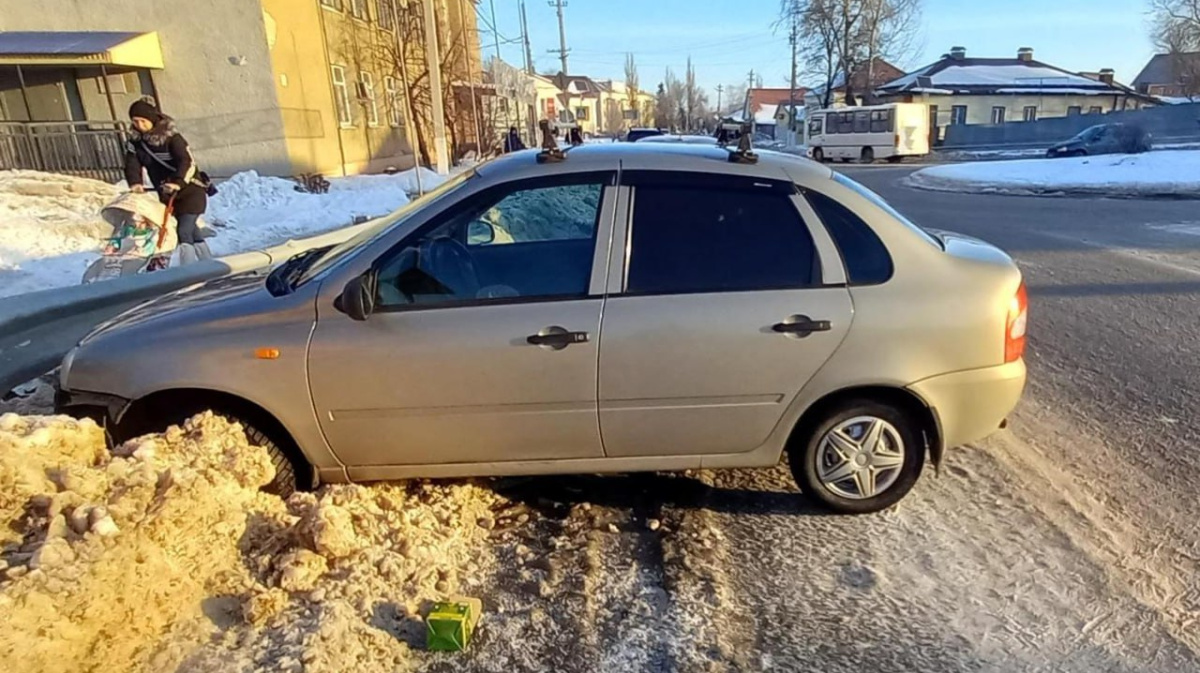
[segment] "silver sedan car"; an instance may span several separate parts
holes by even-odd
[[[161,428],[209,408],[242,423],[251,441],[269,451],[280,470],[271,488],[281,494],[320,483],[414,478],[769,467],[786,457],[802,492],[833,510],[858,514],[887,508],[911,490],[927,461],[939,463],[945,448],[979,440],[1001,427],[1023,391],[1026,297],[1021,274],[1008,255],[981,240],[919,229],[862,186],[816,163],[792,156],[677,144],[636,143],[582,146],[562,153],[517,152],[467,171],[342,244],[301,254],[268,273],[239,274],[192,287],[142,305],[99,327],[65,358],[61,371],[60,408],[101,418],[117,441]]]

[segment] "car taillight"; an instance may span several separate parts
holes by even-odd
[[[1010,301],[1007,313],[1005,337],[1005,363],[1014,362],[1022,357],[1025,348],[1026,340],[1028,302],[1025,284],[1022,282],[1015,295]]]

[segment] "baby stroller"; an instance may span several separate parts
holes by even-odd
[[[113,227],[112,236],[105,240],[102,256],[85,270],[82,282],[87,284],[102,280],[167,268],[170,263],[171,255],[178,243],[175,220],[169,207],[162,204],[154,192],[142,193],[129,192],[121,195],[102,209],[101,217]]]

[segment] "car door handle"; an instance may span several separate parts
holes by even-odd
[[[788,318],[783,322],[775,324],[772,328],[776,333],[793,334],[802,337],[808,336],[815,332],[821,332],[830,331],[832,328],[831,322],[827,320],[813,320],[807,316],[803,315],[795,315]]]
[[[590,342],[590,333],[570,331],[558,326],[552,326],[543,329],[536,334],[528,336],[526,340],[529,344],[546,347],[556,350],[560,350],[570,345]]]

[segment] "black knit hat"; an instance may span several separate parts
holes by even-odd
[[[130,118],[144,118],[156,124],[162,120],[163,116],[154,103],[148,100],[143,99],[135,101],[130,107],[129,112]]]

